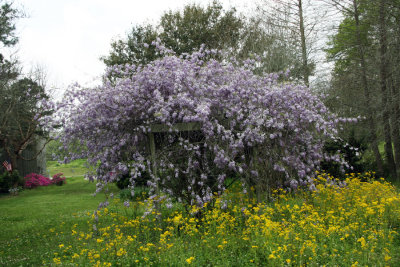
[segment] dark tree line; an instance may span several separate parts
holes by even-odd
[[[17,60],[6,57],[4,52],[6,48],[11,48],[18,42],[18,38],[15,33],[16,30],[15,21],[22,16],[21,11],[14,8],[11,2],[0,0],[0,100],[0,153],[11,162],[13,169],[18,169],[18,160],[34,160],[44,147],[37,149],[32,158],[24,158],[23,153],[26,149],[36,147],[37,142],[39,137],[48,137],[48,133],[40,126],[40,120],[51,113],[46,107],[41,104],[43,100],[48,98],[44,88],[36,79],[22,76],[20,65]]]
[[[399,88],[400,84],[399,54],[400,36],[400,8],[399,1],[389,0],[370,1],[366,0],[352,0],[350,1],[329,1],[334,7],[341,11],[343,17],[336,34],[332,35],[331,45],[328,51],[328,55],[335,65],[330,93],[339,100],[331,99],[333,107],[344,114],[352,116],[359,115],[365,116],[365,120],[356,127],[359,133],[365,137],[369,144],[374,156],[376,167],[380,175],[390,175],[393,179],[397,178],[400,170],[400,134],[399,130],[400,120],[399,114],[400,106]],[[383,154],[379,146],[383,144],[384,149]]]

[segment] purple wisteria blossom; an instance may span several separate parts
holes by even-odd
[[[279,83],[277,74],[255,75],[252,70],[254,63],[239,64],[205,59],[211,51],[200,50],[192,54],[179,57],[166,52],[164,57],[144,66],[125,65],[112,67],[105,77],[119,77],[111,80],[107,78],[102,86],[86,89],[75,86],[69,89],[59,115],[65,128],[61,139],[66,147],[80,142],[85,149],[71,151],[68,159],[87,157],[90,163],[97,166],[97,180],[103,183],[113,182],[119,179],[120,174],[130,173],[132,191],[136,180],[145,173],[152,179],[147,183],[154,188],[150,195],[160,192],[187,203],[202,205],[212,199],[214,192],[223,192],[226,175],[238,174],[245,186],[260,185],[276,186],[289,181],[290,187],[296,187],[302,181],[311,177],[323,159],[327,157],[322,150],[325,139],[336,137],[338,125],[342,120],[330,112],[320,99],[306,87],[285,82]],[[171,129],[163,133],[155,133],[157,153],[156,172],[154,174],[148,146],[150,129],[153,124],[163,124]],[[200,130],[193,132],[178,132],[173,127],[176,123],[190,123],[201,124]],[[340,161],[340,157],[330,157],[331,160]],[[162,44],[153,43],[162,50]]]

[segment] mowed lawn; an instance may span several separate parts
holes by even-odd
[[[44,259],[47,260],[55,255],[48,255],[61,242],[66,242],[70,235],[71,228],[74,224],[78,224],[82,225],[82,222],[86,222],[101,201],[105,200],[105,196],[102,192],[96,196],[92,196],[95,191],[95,184],[84,179],[83,175],[87,170],[84,166],[84,161],[77,161],[64,165],[53,162],[48,162],[48,170],[51,176],[61,171],[67,178],[67,184],[62,186],[54,186],[40,187],[30,190],[21,191],[18,196],[12,196],[6,195],[0,196],[0,266],[24,266],[31,265],[35,266],[42,265]],[[112,185],[109,190],[117,191],[117,188]]]

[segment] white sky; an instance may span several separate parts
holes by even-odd
[[[28,16],[18,20],[17,27],[17,34],[20,39],[15,49],[16,55],[22,63],[25,72],[29,72],[33,66],[41,66],[47,74],[47,86],[63,91],[70,83],[78,82],[83,85],[90,85],[98,83],[99,78],[104,71],[104,65],[99,59],[102,55],[107,55],[110,48],[110,44],[113,39],[123,38],[133,25],[148,22],[155,24],[165,11],[181,9],[187,4],[194,3],[199,3],[205,6],[212,0],[134,0],[14,0],[14,7],[23,9]],[[236,7],[237,11],[241,12],[248,8],[253,2],[252,0],[223,0],[222,2],[225,8]]]

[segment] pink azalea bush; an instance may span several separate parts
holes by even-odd
[[[29,189],[35,188],[39,186],[47,186],[52,184],[52,182],[49,178],[39,174],[34,173],[30,173],[24,177],[25,183],[25,188],[31,188]]]
[[[54,175],[53,176],[51,182],[51,183],[56,185],[61,186],[64,184],[66,184],[66,177],[62,175],[64,174],[62,173],[58,173]]]
[[[209,59],[213,51],[201,50],[190,55],[176,56],[168,53],[162,58],[144,66],[126,65],[111,68],[103,85],[96,88],[85,89],[77,86],[70,89],[59,108],[59,117],[65,128],[61,140],[66,148],[73,147],[66,161],[84,157],[98,169],[92,178],[99,180],[97,192],[107,183],[119,180],[122,175],[130,174],[130,186],[133,190],[136,181],[145,174],[151,178],[147,184],[153,188],[153,197],[161,190],[165,196],[193,205],[201,206],[212,199],[213,193],[222,193],[225,189],[225,179],[235,177],[241,180],[246,190],[257,184],[256,190],[264,192],[274,186],[296,187],[309,185],[322,160],[330,160],[345,163],[338,155],[324,154],[323,147],[326,140],[336,138],[340,122],[345,121],[329,111],[322,101],[306,87],[288,82],[279,82],[280,74],[256,75],[253,70],[256,62],[247,61],[240,64]],[[153,124],[162,124],[170,130],[164,133],[155,133],[157,153],[156,165],[158,173],[154,173],[147,144]],[[196,123],[201,126],[198,132],[177,132],[173,126],[178,123]],[[75,149],[80,142],[82,149]]]

